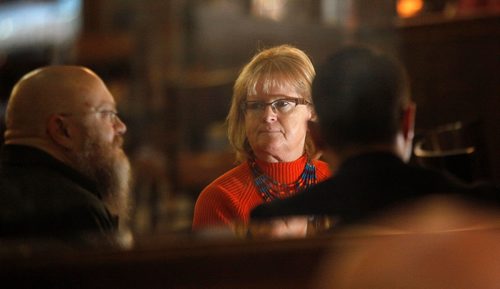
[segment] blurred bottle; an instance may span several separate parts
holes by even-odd
[[[482,139],[481,126],[479,122],[472,122],[468,123],[456,122],[435,128],[424,133],[420,139],[415,142],[414,155],[417,163],[423,166],[446,171],[466,182],[472,182],[489,177],[489,168],[487,160],[484,154],[484,147]]]

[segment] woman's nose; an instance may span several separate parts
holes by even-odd
[[[277,118],[277,112],[273,105],[267,105],[264,109],[263,113],[263,117],[265,120],[266,121],[275,121]]]

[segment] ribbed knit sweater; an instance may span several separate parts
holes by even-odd
[[[230,226],[236,222],[240,222],[244,224],[248,223],[251,209],[258,205],[263,203],[264,201],[254,183],[254,179],[250,168],[248,162],[245,162],[230,170],[215,180],[204,189],[200,194],[195,205],[193,222],[192,226],[193,230],[197,230],[212,227]],[[308,158],[304,156],[293,162],[284,162],[270,163],[257,160],[257,163],[262,172],[281,183],[292,183],[298,179],[304,170]],[[331,175],[328,164],[322,161],[314,160],[313,163],[316,168],[316,175],[318,182],[322,181]]]

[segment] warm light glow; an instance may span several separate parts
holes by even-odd
[[[422,10],[423,6],[423,0],[398,0],[397,5],[397,11],[399,16],[404,18],[413,16],[420,12]]]
[[[252,0],[252,14],[260,17],[267,18],[277,21],[281,20],[284,16],[285,12],[285,8],[287,0]]]

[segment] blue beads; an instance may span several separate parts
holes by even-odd
[[[315,166],[312,164],[311,160],[308,160],[302,173],[297,180],[289,184],[283,184],[271,178],[260,170],[254,159],[248,161],[254,178],[254,183],[265,202],[269,202],[276,199],[282,199],[295,194],[317,183],[316,170]]]

